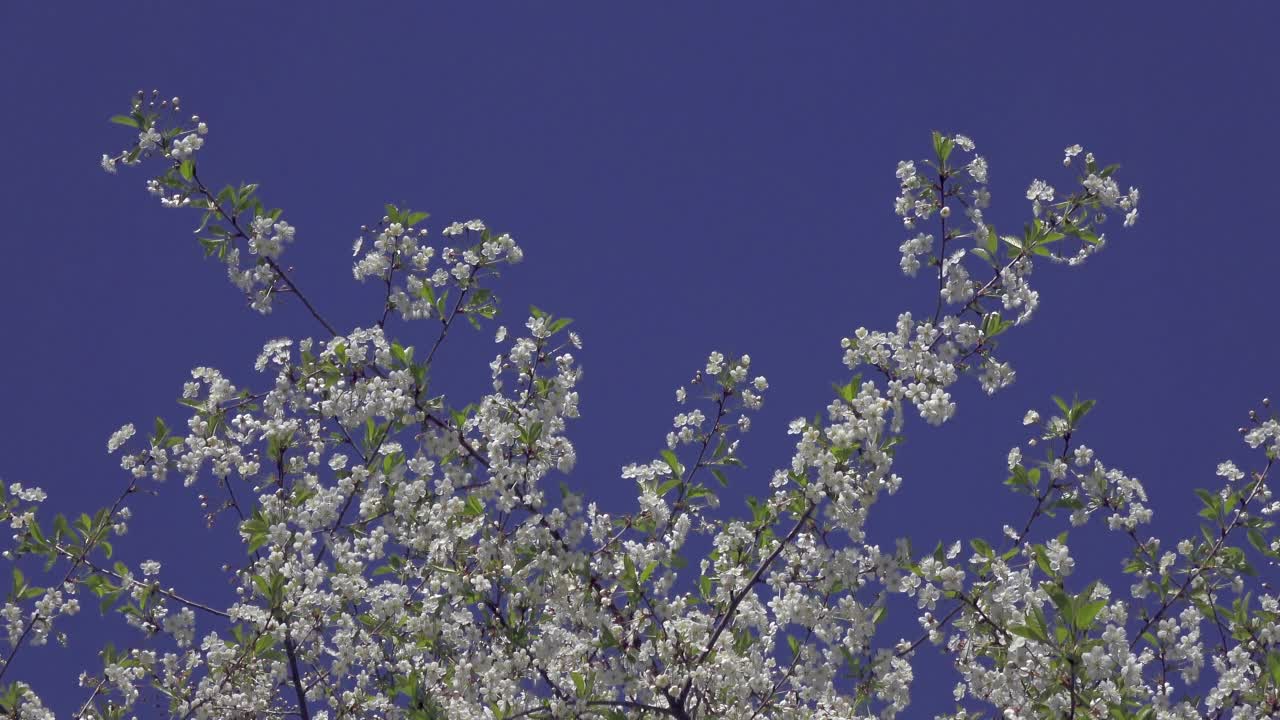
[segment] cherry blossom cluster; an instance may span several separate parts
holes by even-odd
[[[226,266],[230,282],[247,296],[253,309],[268,314],[277,295],[296,290],[276,262],[287,244],[294,240],[296,228],[280,219],[281,210],[266,209],[256,195],[257,184],[228,185],[215,194],[199,177],[194,156],[204,145],[209,126],[197,115],[182,117],[179,98],[161,99],[158,91],[137,91],[129,114],[112,116],[112,122],[137,130],[137,139],[121,152],[102,155],[101,166],[107,173],[115,174],[119,165],[134,166],[148,160],[162,161],[165,172],[146,181],[146,189],[166,207],[204,209],[203,219],[196,233],[207,257],[215,254]],[[242,246],[255,260],[249,263],[242,262]]]
[[[456,306],[458,311],[474,322],[476,317],[492,318],[496,312],[490,292],[480,287],[480,279],[497,273],[492,269],[499,264],[516,264],[523,258],[523,251],[508,234],[492,234],[481,220],[452,223],[441,232],[444,237],[473,242],[465,250],[445,245],[439,252],[440,265],[431,271],[431,260],[437,257],[435,248],[425,243],[427,229],[414,227],[428,217],[428,213],[403,210],[388,204],[386,214],[376,228],[365,227],[353,246],[353,256],[360,258],[353,266],[353,275],[359,282],[371,278],[380,278],[387,288],[386,311],[395,310],[404,320],[432,318],[443,320],[450,315],[447,286],[456,286],[459,299],[469,296],[468,304]],[[371,247],[360,256],[367,237],[372,237]],[[403,277],[403,284],[397,283],[397,270]]]
[[[956,412],[948,389],[966,369],[977,373],[988,394],[1008,385],[1014,379],[1014,369],[994,356],[995,338],[1012,326],[1028,322],[1039,302],[1039,294],[1028,282],[1037,256],[1077,265],[1103,245],[1105,238],[1094,231],[1111,207],[1127,211],[1126,227],[1136,219],[1137,189],[1122,197],[1113,177],[1116,167],[1099,168],[1091,152],[1087,156],[1080,191],[1051,207],[1049,217],[1042,219],[1042,203],[1052,203],[1056,191],[1042,180],[1035,180],[1027,192],[1035,217],[1020,236],[1000,235],[983,214],[990,204],[988,161],[973,152],[976,146],[967,136],[934,134],[934,157],[920,162],[901,161],[896,173],[901,189],[894,208],[909,229],[937,216],[937,234],[918,233],[901,244],[901,270],[911,278],[919,272],[923,255],[937,271],[938,296],[932,318],[919,322],[909,312],[901,315],[895,333],[872,332],[862,327],[842,342],[848,367],[868,365],[886,376],[888,397],[897,410],[904,399],[914,404],[922,417],[932,424],[941,424]],[[1055,251],[1055,244],[1069,237],[1079,240],[1080,250],[1068,259]],[[976,280],[967,265],[973,257],[985,264],[990,278]],[[970,224],[959,228],[951,221],[953,205],[962,207]],[[1067,150],[1067,162],[1083,150],[1075,145]],[[973,243],[972,248],[954,247],[962,239]],[[943,315],[944,307],[959,308]],[[1017,312],[1010,320],[1001,314]]]
[[[180,433],[159,418],[145,437],[129,423],[106,439],[129,482],[113,505],[76,519],[40,520],[41,489],[0,485],[0,517],[14,530],[7,560],[46,559],[48,582],[19,572],[3,614],[11,651],[0,667],[0,711],[21,718],[53,717],[27,684],[6,676],[23,646],[44,644],[87,595],[123,614],[133,638],[126,650],[103,649],[101,671],[81,674],[81,718],[124,718],[159,700],[173,717],[432,718],[891,718],[907,713],[916,679],[911,660],[926,646],[948,654],[957,670],[952,718],[1126,718],[1275,717],[1280,711],[1280,598],[1269,584],[1245,582],[1253,567],[1240,539],[1274,572],[1280,551],[1267,475],[1280,453],[1280,420],[1254,412],[1240,434],[1264,459],[1250,472],[1225,459],[1217,468],[1218,491],[1201,491],[1203,532],[1168,546],[1144,533],[1153,516],[1142,482],[1102,462],[1079,438],[1093,402],[1055,399],[1056,410],[1026,412],[1026,438],[1006,454],[1007,485],[1031,504],[1026,522],[1006,526],[998,543],[958,540],[920,556],[905,537],[884,548],[868,538],[868,517],[878,498],[907,482],[893,470],[907,428],[906,403],[930,426],[955,419],[954,384],[969,374],[990,394],[1013,382],[1014,370],[994,355],[998,338],[1031,319],[1040,295],[1027,282],[1038,257],[1075,266],[1105,244],[1096,228],[1114,211],[1133,225],[1138,197],[1080,146],[1067,147],[1063,165],[1080,168],[1079,189],[1065,197],[1043,179],[1030,184],[1031,218],[1020,234],[1000,235],[989,218],[988,163],[966,136],[934,133],[932,158],[899,163],[896,211],[915,235],[902,244],[901,269],[910,277],[929,267],[932,310],[901,314],[892,330],[858,328],[840,343],[850,376],[822,412],[788,424],[796,447],[739,517],[723,509],[716,488],[753,480],[740,459],[742,441],[770,386],[748,357],[713,352],[675,396],[677,410],[653,459],[622,466],[621,479],[636,486],[635,510],[612,514],[560,481],[578,462],[568,423],[579,416],[582,342],[567,319],[533,307],[519,328],[497,327],[488,394],[462,403],[442,391],[430,373],[460,317],[478,327],[498,314],[498,298],[482,282],[523,257],[519,245],[477,220],[446,226],[440,246],[427,242],[426,214],[389,205],[377,226],[363,228],[353,250],[355,280],[379,280],[386,291],[375,323],[340,333],[276,262],[295,229],[257,202],[252,184],[211,193],[194,170],[206,127],[162,118],[179,105],[152,95],[115,120],[139,132],[134,146],[102,161],[108,171],[152,157],[168,167],[151,185],[168,205],[204,209],[201,245],[227,263],[232,279],[263,312],[279,293],[297,296],[326,334],[266,341],[248,379],[197,366],[180,394],[188,415]],[[163,583],[160,563],[112,561],[111,538],[128,532],[131,493],[181,474],[211,529],[229,531],[244,544],[244,556],[218,569],[236,591],[234,603],[214,605]],[[1079,583],[1068,535],[1097,515],[1130,550],[1128,594],[1100,582]],[[902,597],[914,608],[919,636],[877,639],[880,622]],[[394,322],[428,318],[435,332],[413,346],[394,339]],[[1209,669],[1217,676],[1199,701],[1193,687]],[[1069,528],[1045,527],[1061,512]],[[241,250],[258,259],[242,268]]]
[[[1159,538],[1138,536],[1137,527],[1151,519],[1142,484],[1100,463],[1088,447],[1071,443],[1092,403],[1057,401],[1062,413],[1041,422],[1040,412],[1029,411],[1026,421],[1042,430],[1026,442],[1029,449],[1048,443],[1058,446],[1029,468],[1020,446],[1009,453],[1010,487],[1032,497],[1036,506],[1022,529],[1005,526],[1010,546],[1003,553],[981,540],[970,541],[973,552],[964,563],[977,576],[970,587],[947,588],[941,572],[958,565],[942,564],[939,552],[917,563],[920,575],[960,602],[951,618],[952,634],[945,636],[932,612],[920,616],[933,641],[955,656],[963,679],[954,689],[957,702],[968,698],[1000,708],[1007,719],[1063,716],[1110,717],[1133,711],[1140,717],[1273,717],[1278,707],[1274,679],[1269,679],[1280,600],[1265,582],[1258,608],[1250,608],[1247,596],[1229,608],[1218,609],[1224,594],[1242,595],[1245,574],[1254,574],[1240,549],[1227,543],[1231,535],[1243,531],[1273,569],[1278,556],[1262,534],[1272,523],[1251,515],[1249,506],[1265,506],[1271,495],[1264,481],[1277,453],[1268,451],[1264,466],[1249,481],[1231,460],[1217,467],[1226,484],[1218,494],[1201,491],[1206,506],[1200,515],[1215,524],[1198,539],[1186,538],[1162,553]],[[1064,532],[1042,544],[1028,541],[1034,523],[1058,510],[1069,511],[1073,527],[1084,524],[1095,511],[1106,511],[1108,528],[1126,535],[1134,548],[1123,569],[1136,578],[1126,598],[1118,598],[1105,583],[1094,581],[1075,594],[1068,589],[1074,566]],[[1218,680],[1198,707],[1193,690],[1208,663],[1218,672]],[[1256,422],[1252,431],[1266,432],[1267,422]],[[1175,699],[1177,680],[1184,686],[1181,700]],[[924,599],[932,601],[939,590],[933,589]],[[969,718],[968,711],[945,717]]]

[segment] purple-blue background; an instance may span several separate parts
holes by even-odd
[[[907,482],[872,515],[872,539],[886,545],[907,534],[922,552],[939,540],[995,535],[1030,509],[1002,487],[1007,449],[1025,438],[1021,414],[1054,393],[1099,399],[1081,438],[1105,461],[1142,478],[1153,497],[1156,532],[1170,541],[1195,532],[1192,487],[1217,487],[1216,462],[1242,453],[1235,429],[1263,395],[1276,392],[1279,147],[1276,131],[1279,8],[1273,3],[1069,3],[1033,10],[1014,2],[953,5],[733,4],[436,6],[369,4],[358,10],[314,5],[154,3],[114,7],[26,2],[0,5],[0,117],[6,169],[0,209],[6,235],[0,296],[8,320],[0,369],[0,478],[47,488],[54,510],[91,510],[111,500],[126,480],[104,449],[107,436],[127,420],[146,428],[159,412],[181,428],[180,387],[194,365],[218,366],[243,384],[259,383],[250,364],[266,338],[319,332],[295,304],[264,318],[248,310],[216,262],[203,262],[192,235],[197,213],[162,209],[143,189],[146,172],[101,173],[97,158],[128,143],[128,130],[105,123],[139,87],[177,95],[212,128],[199,167],[212,183],[251,180],[300,232],[286,259],[300,285],[340,328],[371,324],[379,309],[378,289],[350,280],[350,245],[360,224],[376,221],[388,201],[432,212],[431,228],[477,216],[514,235],[527,253],[498,288],[512,326],[530,303],[573,318],[586,343],[575,484],[615,511],[632,508],[633,489],[618,468],[656,456],[676,408],[672,395],[713,349],[749,353],[772,384],[724,503],[736,511],[791,454],[785,423],[824,408],[832,381],[847,379],[837,341],[858,326],[889,327],[900,310],[933,308],[930,281],[908,281],[896,271],[902,225],[892,212],[897,160],[925,157],[932,128],[969,134],[992,165],[993,222],[1011,230],[1030,216],[1023,192],[1034,176],[1069,189],[1061,148],[1080,141],[1143,191],[1140,223],[1129,232],[1109,223],[1110,247],[1077,271],[1047,266],[1034,277],[1044,301],[1032,325],[1011,334],[1002,351],[1019,372],[1015,387],[990,400],[966,382],[955,421],[938,430],[912,419],[898,467]],[[191,491],[171,480],[156,497],[135,499],[133,531],[119,548],[132,564],[149,556],[165,561],[165,580],[196,596],[227,597],[217,570],[234,530],[225,518],[208,533]],[[73,680],[104,637],[96,607],[87,602],[69,651],[25,650],[17,676],[34,682],[64,714],[84,699]],[[441,364],[459,388],[484,389],[492,334],[461,333]],[[1075,539],[1083,580],[1093,568],[1115,576],[1126,548],[1116,535],[1087,531]],[[950,707],[951,676],[920,676],[910,716]],[[393,326],[407,345],[435,336],[430,325]],[[909,618],[881,636],[886,645],[913,628]]]

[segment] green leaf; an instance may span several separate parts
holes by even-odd
[[[1048,561],[1044,547],[1041,545],[1035,545],[1033,548],[1033,555],[1036,563],[1039,568],[1044,574],[1052,577],[1054,574]]]
[[[642,583],[646,582],[652,574],[658,565],[658,561],[651,561],[639,575],[639,582]]]
[[[674,452],[668,449],[663,449],[661,453],[662,458],[666,461],[672,472],[674,477],[678,478],[682,476],[683,472],[683,468],[679,462],[677,457]]]
[[[1047,643],[1048,639],[1034,627],[1029,625],[1011,625],[1008,629],[1010,633],[1030,640]]]
[[[681,479],[677,477],[669,480],[657,488],[656,493],[660,498],[680,484]]]
[[[635,566],[629,554],[624,556],[624,581],[631,587],[638,587],[639,580]]]
[[[46,541],[42,531],[38,523],[32,520],[27,526],[29,533],[37,545],[45,545]]]
[[[530,425],[528,429],[522,433],[522,440],[526,446],[533,447],[542,436],[543,426],[542,422],[535,422]]]
[[[1070,608],[1072,603],[1071,598],[1061,587],[1051,583],[1047,583],[1042,586],[1056,608],[1061,612],[1065,612]]]
[[[932,134],[935,155],[939,164],[944,166],[954,146],[952,139],[934,130]]]
[[[69,537],[72,535],[66,516],[60,513],[54,517],[54,538],[59,539]]]
[[[1106,604],[1106,600],[1099,600],[1086,603],[1077,608],[1074,621],[1075,626],[1082,630],[1086,630],[1092,627],[1094,621],[1101,610]]]
[[[182,177],[189,182],[193,180],[195,167],[194,161],[189,158],[184,160],[183,160],[179,166],[179,172]]]
[[[1068,417],[1071,426],[1075,427],[1083,417],[1089,413],[1096,403],[1094,400],[1087,400],[1073,404]]]
[[[1257,528],[1248,528],[1247,535],[1250,544],[1262,554],[1270,556],[1272,553],[1262,533]]]
[[[118,114],[110,117],[110,122],[121,125],[127,126],[136,129],[141,129],[138,122],[134,117]]]
[[[687,498],[692,500],[698,498],[708,496],[714,496],[714,492],[706,486],[701,484],[694,484],[687,490]]]
[[[860,374],[855,374],[848,384],[842,385],[833,384],[833,387],[836,391],[839,397],[849,403],[852,403],[859,393],[862,379]]]
[[[993,311],[988,313],[984,316],[981,331],[984,340],[996,337],[1012,326],[1013,321],[1005,321],[998,312]]]
[[[601,634],[602,646],[606,648],[611,647],[619,647],[620,645],[615,635],[611,631],[607,624],[601,624]]]

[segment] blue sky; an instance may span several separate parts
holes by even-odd
[[[1043,302],[1033,322],[1002,345],[1019,374],[1015,386],[991,399],[967,382],[955,421],[940,429],[912,421],[898,467],[906,483],[872,515],[872,539],[885,545],[905,534],[920,548],[977,535],[992,537],[1030,509],[1002,487],[1007,449],[1023,440],[1022,413],[1056,393],[1098,399],[1083,438],[1104,460],[1144,480],[1156,511],[1154,532],[1169,541],[1196,533],[1192,487],[1218,487],[1212,471],[1221,459],[1245,457],[1235,429],[1264,395],[1276,395],[1278,242],[1272,230],[1280,151],[1275,133],[1280,47],[1271,36],[1280,11],[1273,3],[873,4],[567,4],[314,6],[299,4],[21,4],[0,5],[0,87],[7,176],[0,202],[7,238],[0,297],[9,315],[3,360],[0,479],[44,486],[54,509],[79,512],[106,504],[127,481],[104,451],[107,436],[126,421],[183,420],[175,400],[192,366],[210,365],[247,381],[263,340],[318,333],[300,308],[286,305],[267,318],[248,311],[216,262],[203,262],[192,236],[194,213],[161,209],[143,189],[144,173],[103,174],[97,158],[126,144],[128,131],[106,123],[140,87],[178,96],[211,127],[200,170],[216,183],[251,180],[299,231],[286,258],[309,295],[341,328],[372,324],[379,310],[377,289],[350,280],[350,241],[391,202],[431,212],[433,229],[475,216],[517,237],[527,257],[498,287],[512,326],[530,303],[572,318],[584,340],[581,420],[571,431],[581,460],[569,482],[621,511],[635,494],[618,468],[656,456],[676,409],[673,393],[714,350],[749,354],[772,387],[742,451],[750,469],[736,477],[724,505],[735,509],[791,457],[786,422],[826,407],[832,381],[847,379],[838,341],[860,325],[887,329],[900,311],[933,308],[930,285],[896,271],[902,223],[892,214],[897,161],[925,157],[931,129],[969,134],[991,164],[994,224],[1014,229],[1030,215],[1024,189],[1035,176],[1068,187],[1061,148],[1082,142],[1143,192],[1139,225],[1126,232],[1110,224],[1110,247],[1077,271],[1045,266],[1035,277]],[[174,584],[219,597],[229,588],[216,569],[234,531],[226,522],[205,531],[194,492],[173,482],[135,503],[135,527],[121,549],[130,560],[162,559]],[[61,663],[90,666],[96,645],[74,636],[71,647],[23,656],[37,687],[66,691],[53,705],[67,713],[80,695]],[[461,392],[484,390],[492,334],[464,334],[441,362]],[[1105,532],[1073,534],[1084,574],[1093,567],[1114,577],[1126,550]],[[916,711],[947,709],[951,682],[917,691]],[[77,627],[97,639],[97,608],[87,608]],[[426,329],[400,325],[406,345]]]

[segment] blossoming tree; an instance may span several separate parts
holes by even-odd
[[[190,413],[181,432],[159,419],[146,439],[127,424],[107,441],[129,478],[114,504],[76,519],[37,513],[45,493],[16,483],[0,489],[4,517],[13,528],[13,585],[3,610],[10,643],[0,668],[0,712],[15,719],[52,717],[19,670],[24,646],[44,644],[88,596],[132,627],[128,649],[104,648],[101,669],[79,675],[81,718],[121,718],[158,699],[177,718],[735,718],[890,718],[907,708],[913,685],[912,660],[927,642],[951,657],[959,673],[953,718],[1263,718],[1280,714],[1280,598],[1254,565],[1273,571],[1278,552],[1268,474],[1280,450],[1280,421],[1252,412],[1243,440],[1261,453],[1245,471],[1229,460],[1219,465],[1222,487],[1202,492],[1202,534],[1167,545],[1142,533],[1151,516],[1142,484],[1099,460],[1080,439],[1091,401],[1064,402],[1025,415],[1032,437],[1008,453],[1009,487],[1028,497],[1029,514],[997,540],[973,539],[917,555],[905,539],[889,550],[868,543],[863,530],[877,498],[900,488],[893,461],[912,411],[932,425],[949,421],[956,410],[949,388],[971,374],[989,394],[1010,384],[1015,371],[996,355],[999,343],[1031,319],[1040,299],[1029,280],[1036,264],[1080,265],[1108,242],[1100,226],[1113,213],[1134,224],[1139,196],[1076,144],[1062,159],[1079,187],[1065,196],[1043,179],[1030,183],[1031,217],[1019,233],[1000,234],[989,220],[988,164],[966,136],[935,134],[928,160],[899,163],[896,209],[911,236],[901,245],[903,273],[926,274],[934,310],[927,318],[904,313],[890,331],[859,328],[841,342],[851,376],[819,416],[791,422],[796,447],[740,517],[720,509],[715,489],[737,470],[740,443],[769,386],[748,358],[714,353],[675,398],[681,407],[660,457],[622,469],[638,490],[636,511],[615,518],[573,492],[548,486],[576,462],[566,423],[577,416],[580,339],[563,319],[534,308],[518,333],[497,325],[491,393],[465,403],[436,392],[431,381],[433,361],[460,320],[482,327],[496,320],[495,270],[523,256],[513,239],[476,220],[448,225],[431,241],[423,213],[393,206],[354,243],[354,278],[386,288],[368,327],[334,328],[279,261],[296,229],[261,202],[255,184],[213,186],[198,170],[208,126],[155,93],[140,94],[115,122],[130,129],[132,143],[101,161],[108,173],[146,164],[157,169],[146,187],[166,206],[199,213],[198,240],[257,311],[267,314],[282,297],[303,304],[319,336],[267,341],[249,379],[198,366],[180,396]],[[201,489],[211,513],[235,517],[245,554],[230,563],[239,601],[219,607],[163,583],[158,564],[114,559],[111,538],[127,528],[130,495],[175,477]],[[1129,547],[1130,588],[1076,580],[1059,510],[1076,527],[1097,516]],[[920,610],[918,637],[884,639],[876,634],[892,595],[910,596]],[[435,340],[417,347],[400,344],[386,332],[391,317],[424,323]],[[710,554],[689,558],[689,540],[709,539]]]

